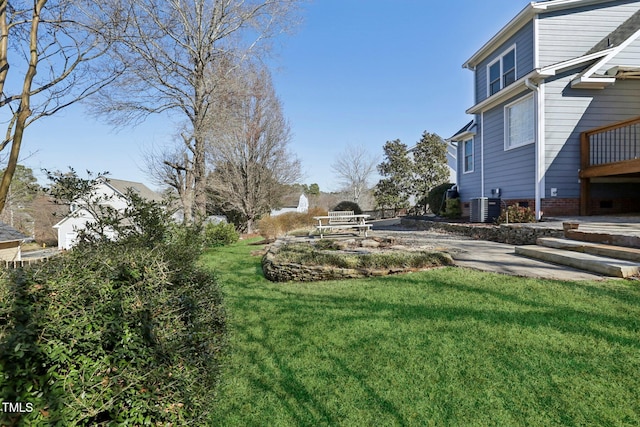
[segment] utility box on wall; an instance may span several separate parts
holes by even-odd
[[[483,223],[494,222],[499,217],[501,210],[501,199],[495,198],[480,197],[478,198],[471,199],[470,210],[470,222]]]

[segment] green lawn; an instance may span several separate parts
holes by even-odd
[[[212,426],[348,425],[352,426],[425,425],[640,426],[640,284],[626,280],[597,283],[548,281],[515,278],[454,268],[384,278],[300,284],[274,284],[261,277],[260,258],[249,256],[257,247],[241,243],[206,253],[204,262],[216,270],[223,287],[230,325],[230,346]]]

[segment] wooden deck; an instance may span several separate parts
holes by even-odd
[[[622,121],[581,133],[581,166],[579,174],[581,184],[580,215],[590,215],[590,203],[591,197],[590,190],[592,178],[623,176],[632,177],[640,177],[640,117]]]

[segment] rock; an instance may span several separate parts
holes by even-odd
[[[370,240],[364,240],[361,242],[361,246],[364,248],[377,248],[381,246],[380,242],[372,239]]]

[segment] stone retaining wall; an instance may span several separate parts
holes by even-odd
[[[267,252],[263,257],[262,264],[263,273],[267,279],[276,282],[286,282],[290,281],[301,282],[309,282],[331,280],[353,279],[357,278],[387,276],[393,274],[405,273],[415,271],[421,271],[426,269],[404,268],[374,269],[355,269],[341,268],[329,266],[312,266],[293,263],[284,263],[278,262],[276,256],[281,246],[289,242],[285,239],[279,239],[270,246]],[[449,265],[453,265],[453,259],[447,254],[445,255],[449,257]]]
[[[447,232],[465,236],[479,240],[484,240],[517,245],[532,245],[536,244],[537,239],[543,237],[555,237],[560,238],[564,237],[564,231],[558,229],[537,227],[527,224],[504,224],[500,225],[482,224],[449,223],[415,219],[404,218],[400,221],[402,226],[419,230],[434,230]]]

